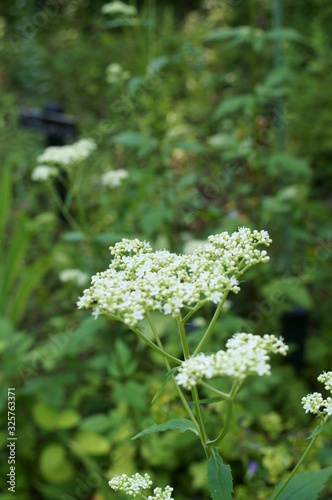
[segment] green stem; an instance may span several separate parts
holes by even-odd
[[[228,432],[232,414],[233,404],[234,399],[239,387],[238,383],[234,382],[231,390],[229,396],[229,398],[227,402],[227,411],[226,415],[225,422],[223,429],[217,438],[213,440],[207,442],[207,445],[212,446],[217,444],[222,441],[222,440]]]
[[[177,318],[177,320],[180,337],[183,353],[185,360],[189,359],[190,355],[189,349],[187,341],[186,334],[182,318],[180,313],[179,318]]]
[[[288,477],[285,482],[279,490],[272,496],[270,500],[275,500],[285,488],[297,471],[315,443],[318,437],[318,434],[317,436],[313,438],[307,447],[302,456]]]
[[[181,401],[189,417],[196,428],[197,432],[200,433],[200,429],[196,419],[189,406],[182,391],[176,382],[175,377],[172,375],[171,379],[177,391]],[[149,311],[147,311],[146,314],[152,331],[155,337],[157,343],[160,349],[162,349],[165,353],[163,345],[160,339]],[[167,370],[170,371],[171,367],[168,360],[165,357],[164,360]]]
[[[229,291],[227,290],[224,294],[222,300],[219,304],[209,325],[205,333],[193,354],[193,356],[197,355],[200,351],[210,335],[217,320],[228,295]]]
[[[182,320],[182,323],[185,324],[196,311],[200,309],[205,302],[206,301],[200,301],[195,307],[191,308],[189,308],[190,310],[187,314]]]
[[[225,393],[221,391],[220,391],[214,387],[207,383],[203,381],[200,381],[199,384],[204,387],[214,392],[222,397],[226,400],[228,400],[230,399],[230,395],[229,393]]]
[[[75,231],[75,230],[81,232],[82,230],[81,226],[79,225],[71,214],[66,206],[62,201],[59,196],[52,183],[48,183],[51,193],[52,196],[58,209],[59,209],[71,228]]]
[[[191,389],[191,391],[192,397],[198,423],[200,430],[200,435],[202,444],[207,455],[208,456],[207,450],[206,447],[206,443],[208,442],[208,438],[203,418],[202,410],[199,401],[200,398],[198,392],[197,386],[196,386]]]
[[[192,387],[191,391],[193,402],[195,409],[196,416],[200,431],[200,438],[206,454],[208,457],[208,452],[205,444],[208,439],[206,430],[203,418],[202,410],[199,401],[199,396],[197,387]],[[189,359],[190,353],[188,345],[184,325],[181,315],[180,313],[177,319],[180,336],[183,352],[185,360]]]

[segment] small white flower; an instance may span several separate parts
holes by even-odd
[[[37,181],[44,181],[48,179],[56,177],[58,174],[58,170],[57,168],[45,165],[38,165],[33,171],[31,176],[32,180]]]
[[[131,75],[129,71],[123,69],[123,67],[118,63],[111,63],[106,69],[106,81],[111,84],[114,83],[120,83],[128,79]]]
[[[84,285],[85,284],[89,281],[89,274],[85,273],[78,269],[67,269],[61,272],[60,271],[59,277],[60,281],[65,282],[72,282],[80,286]]]
[[[122,181],[122,180],[127,178],[129,174],[127,170],[123,169],[120,169],[116,170],[111,170],[105,173],[101,176],[101,182],[104,186],[112,189],[121,185]]]

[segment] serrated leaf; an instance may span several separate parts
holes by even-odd
[[[153,404],[163,391],[165,387],[174,374],[175,374],[179,367],[174,367],[166,374],[166,378],[160,389],[157,391],[153,398],[151,402],[151,406]]]
[[[172,419],[162,424],[155,424],[144,430],[135,435],[132,439],[136,439],[145,435],[146,435],[158,432],[163,432],[167,430],[178,430],[181,432],[190,431],[198,435],[198,433],[195,427],[191,421],[187,419],[180,418],[176,419]]]
[[[233,483],[231,469],[229,465],[225,465],[222,459],[219,454],[218,448],[214,447],[213,449],[207,465],[208,469],[208,483],[211,496],[213,500],[231,500],[232,496],[233,488]]]
[[[276,499],[280,500],[317,500],[319,494],[324,490],[326,481],[332,474],[332,466],[331,466],[324,469],[301,473],[294,476],[289,483]],[[284,481],[278,485],[273,493],[268,500],[272,500],[283,485]]]

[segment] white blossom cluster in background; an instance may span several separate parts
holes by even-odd
[[[56,166],[67,167],[84,160],[97,148],[96,143],[91,139],[82,139],[71,145],[61,146],[51,146],[45,149],[43,153],[36,159],[42,165],[38,165],[33,171],[31,176],[32,180],[39,181],[44,181],[52,177],[55,177],[60,173]]]
[[[81,286],[85,285],[88,281],[89,279],[89,275],[78,269],[73,268],[75,269],[67,269],[61,272],[60,271],[59,277],[60,281],[65,282],[72,282],[80,286]]]
[[[121,185],[122,181],[128,177],[128,171],[124,169],[118,169],[116,170],[111,170],[105,173],[101,176],[101,183],[106,187],[112,189],[117,187]]]
[[[106,14],[114,16],[134,16],[138,13],[136,7],[126,4],[120,1],[115,0],[111,2],[107,3],[102,6],[101,11],[104,14]]]
[[[126,70],[118,63],[111,63],[106,69],[106,81],[111,84],[116,83],[120,83],[126,80],[131,76],[130,72]]]
[[[228,340],[226,344],[226,350],[221,350],[213,354],[209,355],[202,353],[190,358],[182,363],[176,376],[177,383],[189,390],[205,378],[209,379],[220,376],[227,376],[237,381],[242,382],[248,375],[260,375],[258,376],[270,375],[271,367],[268,361],[270,360],[269,353],[287,354],[288,347],[281,338],[277,338],[273,335],[264,335],[263,337],[249,333],[236,333],[233,337]]]
[[[324,400],[322,393],[315,392],[307,395],[308,396],[303,397],[301,402],[304,409],[306,413],[311,412],[309,413],[332,416],[332,398],[328,397]],[[325,389],[328,390],[332,395],[332,371],[324,372],[318,377],[318,381],[325,384]]]
[[[92,308],[95,317],[102,314],[115,316],[132,327],[144,318],[146,310],[157,310],[165,314],[170,314],[174,317],[179,316],[181,309],[187,306],[192,307],[201,305],[207,301],[211,301],[216,304],[220,303],[226,291],[232,291],[236,293],[240,290],[238,278],[248,268],[260,262],[268,262],[267,251],[256,248],[261,245],[269,245],[271,241],[267,232],[254,230],[253,232],[248,228],[241,228],[231,235],[226,232],[209,237],[206,245],[196,249],[191,255],[180,255],[164,250],[153,251],[150,243],[125,239],[110,248],[113,259],[108,270],[98,273],[92,277],[92,286],[85,290],[77,302],[78,308]]]
[[[115,491],[121,491],[130,496],[134,498],[142,493],[143,490],[150,489],[153,483],[150,477],[147,473],[143,476],[137,473],[130,477],[125,474],[119,475],[121,476],[116,476],[109,482],[109,486]],[[167,485],[163,491],[161,487],[156,487],[153,491],[153,496],[148,496],[148,500],[174,500],[171,495],[173,490],[173,488]]]
[[[58,173],[58,169],[55,167],[50,166],[46,165],[39,165],[33,170],[31,178],[35,181],[44,181],[51,178],[57,177]]]

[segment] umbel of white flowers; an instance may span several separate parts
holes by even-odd
[[[325,400],[322,394],[317,392],[313,392],[302,398],[302,405],[306,413],[310,412],[310,413],[318,415],[327,416],[325,415],[332,416],[332,398],[328,396]],[[325,384],[325,389],[329,391],[332,395],[332,371],[324,372],[318,377],[318,381]]]
[[[189,390],[205,378],[210,379],[216,377],[227,376],[239,382],[243,382],[246,377],[250,375],[257,375],[261,376],[270,375],[271,367],[268,362],[270,358],[268,353],[278,353],[286,356],[288,350],[288,346],[284,344],[283,340],[272,335],[265,335],[262,337],[248,333],[236,333],[226,344],[226,350],[221,350],[213,354],[208,355],[201,353],[196,356],[190,358],[182,363],[176,376],[176,382]]]
[[[95,143],[92,139],[82,139],[70,145],[62,146],[51,146],[45,149],[44,151],[37,159],[38,162],[50,164],[59,164],[65,166],[81,161],[88,157],[91,153],[97,147]]]
[[[196,249],[192,254],[186,255],[172,253],[167,250],[153,251],[151,245],[144,241],[124,239],[110,248],[112,260],[108,269],[93,276],[90,288],[85,290],[77,302],[78,308],[92,308],[95,318],[100,314],[109,315],[133,327],[145,317],[146,311],[158,311],[178,318],[182,309],[188,307],[201,307],[207,300],[217,304],[222,301],[225,292],[231,291],[237,294],[240,290],[238,278],[250,267],[260,262],[268,262],[267,251],[256,248],[262,245],[270,246],[271,240],[267,232],[242,227],[230,235],[226,231],[220,234],[209,236],[207,244]]]
[[[130,477],[125,474],[120,475],[115,477],[109,482],[109,486],[116,491],[121,491],[130,496],[134,498],[142,493],[142,491],[151,488],[152,484],[152,481],[147,473],[143,476],[137,473]],[[171,494],[172,494],[173,488],[167,485],[163,491],[161,487],[156,487],[153,491],[153,496],[149,495],[147,500],[174,500]]]

